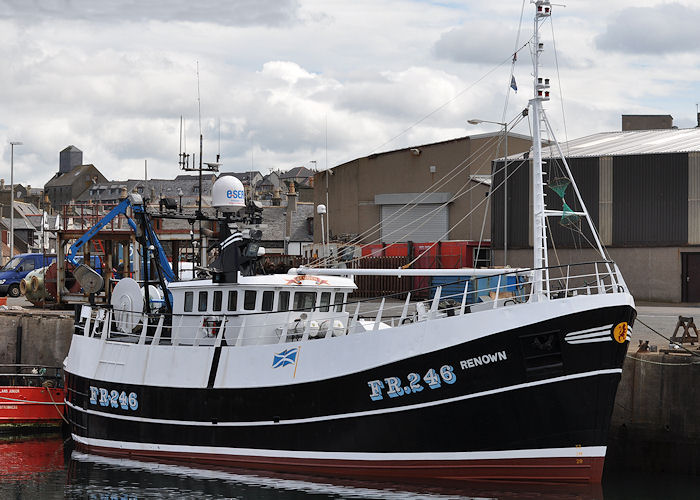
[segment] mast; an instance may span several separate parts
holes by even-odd
[[[529,103],[532,109],[533,123],[533,166],[532,170],[533,208],[533,250],[534,256],[533,267],[534,271],[532,295],[536,301],[548,298],[548,261],[546,231],[546,222],[541,140],[544,121],[544,112],[541,102],[549,100],[549,79],[545,80],[539,77],[539,56],[544,49],[539,37],[539,29],[541,25],[551,14],[551,5],[549,0],[537,0],[535,4],[536,10],[534,21],[533,46],[534,46],[533,57],[534,93],[533,98]]]

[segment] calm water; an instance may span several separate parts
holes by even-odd
[[[510,499],[524,498],[541,500],[558,499],[582,500],[587,499],[683,499],[698,498],[700,479],[689,477],[657,476],[629,473],[624,476],[606,477],[602,485],[581,487],[566,486],[560,487],[519,486],[482,483],[451,489],[382,483],[347,482],[299,476],[267,476],[244,472],[226,472],[121,459],[113,459],[79,453],[72,450],[71,443],[58,435],[39,438],[0,437],[0,499],[26,500],[55,499],[123,500],[176,498],[181,499],[212,499],[225,498],[248,499],[338,499],[344,498],[397,499],[445,499],[449,498]]]

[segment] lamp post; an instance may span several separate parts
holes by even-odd
[[[178,188],[178,192],[177,193],[179,197],[179,213],[182,214],[182,200],[183,192],[181,188]]]
[[[507,235],[508,209],[507,186],[507,181],[508,173],[507,169],[508,163],[508,123],[478,119],[470,119],[467,123],[474,125],[485,123],[496,124],[504,128],[505,148],[504,175],[504,181],[503,185],[504,189],[504,223],[503,221],[504,229],[503,245],[504,247],[504,266],[507,266],[507,247],[508,239]],[[494,183],[492,175],[492,188]]]
[[[11,149],[11,191],[10,195],[11,201],[10,208],[11,206],[10,221],[10,259],[12,259],[14,255],[14,180],[13,176],[14,166],[14,146],[18,146],[24,143],[17,141],[10,141]]]

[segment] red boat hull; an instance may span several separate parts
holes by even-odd
[[[451,482],[476,481],[503,481],[560,483],[599,483],[603,473],[604,457],[567,458],[561,457],[475,460],[395,461],[335,460],[248,456],[238,456],[211,454],[111,448],[89,445],[73,440],[77,450],[107,456],[177,463],[196,464],[228,468],[255,470],[273,472],[362,479],[377,479],[427,483],[438,481],[442,484]]]
[[[0,427],[29,426],[60,426],[63,422],[65,390],[61,388],[54,388],[19,386],[0,386]]]

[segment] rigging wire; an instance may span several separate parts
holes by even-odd
[[[507,85],[506,93],[503,111],[501,121],[504,121],[507,114],[507,110],[509,102],[511,86],[511,82],[513,81],[514,73],[514,68],[517,61],[518,46],[522,27],[524,11],[526,2],[526,0],[523,0],[521,8],[520,18],[518,26],[512,59],[510,73]]]
[[[381,242],[382,238],[398,233],[404,229],[410,227],[413,229],[407,233],[399,233],[405,237],[411,235],[426,224],[430,222],[437,213],[441,209],[477,188],[479,184],[472,184],[471,186],[464,184],[448,201],[438,206],[429,212],[417,218],[410,221],[389,233],[385,235],[381,235],[377,238],[362,245],[365,246]],[[322,263],[326,259],[317,258],[306,266],[313,267]],[[358,261],[371,256],[368,255],[359,257],[346,262],[346,263]],[[366,237],[376,233],[377,230],[370,232]],[[421,224],[416,225],[416,222],[425,219]],[[375,225],[381,227],[381,221]],[[486,151],[479,156],[483,156],[488,152]],[[409,205],[404,205],[403,209]]]
[[[368,154],[371,154],[391,143],[406,133],[450,104],[469,91],[487,77],[493,73],[509,61],[514,56],[510,56],[494,66],[480,77],[455,95],[450,99],[431,111],[398,134],[371,150]],[[528,45],[530,40],[515,51],[515,55],[522,50]],[[347,163],[345,161],[339,164]]]
[[[500,137],[494,137],[489,139],[467,158],[463,160],[438,182],[432,185],[419,194],[384,221],[384,223],[389,222],[396,219],[418,204],[430,194],[441,188],[460,174],[490,151],[490,148],[494,142],[500,143],[503,139]],[[381,220],[372,226],[353,238],[345,244],[358,244],[363,239],[371,237],[379,232],[381,228],[382,222]],[[452,199],[425,215],[433,213],[460,196],[459,192],[465,188],[463,186]],[[403,229],[414,222],[402,226],[389,234],[394,234],[399,230]],[[308,265],[315,265],[323,259],[316,259]],[[364,243],[365,245],[372,244],[382,239],[380,238],[368,243]]]
[[[429,251],[436,246],[439,241],[448,236],[449,230],[444,234],[435,242],[427,247],[424,251],[403,267],[408,268],[421,258]],[[491,198],[492,194],[496,190],[490,190],[486,197],[477,204],[464,216],[454,225],[455,227],[464,221],[484,203]],[[510,177],[517,171],[524,162],[520,162],[507,176],[504,176],[504,180],[495,188],[497,189],[505,184]]]
[[[568,134],[566,120],[566,115],[564,109],[563,98],[563,94],[560,75],[558,59],[558,53],[556,47],[556,40],[554,32],[554,28],[552,18],[549,18],[550,23],[552,35],[552,41],[555,63],[558,84],[559,92],[559,99],[561,107],[562,116],[567,154],[570,154]]]

